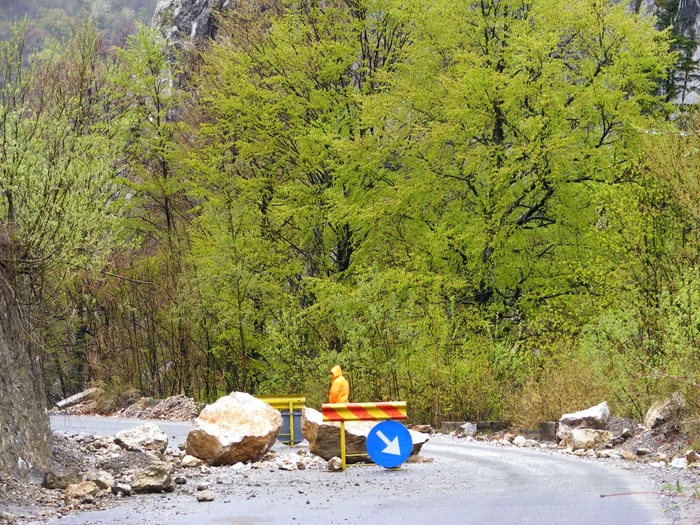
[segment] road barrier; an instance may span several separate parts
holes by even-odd
[[[306,401],[305,396],[297,395],[262,395],[256,397],[272,406],[274,408],[281,411],[283,418],[287,415],[288,425],[288,432],[281,432],[278,436],[278,440],[288,445],[293,446],[302,441],[300,426],[297,427],[296,422],[301,416],[300,411],[305,405]],[[286,436],[289,440],[283,440]],[[283,431],[285,430],[283,423]]]
[[[357,403],[344,403],[322,404],[322,414],[325,421],[336,422],[340,422],[340,442],[342,471],[346,471],[345,421],[372,421],[395,420],[403,420],[407,419],[406,408],[406,402],[400,401],[395,402]]]

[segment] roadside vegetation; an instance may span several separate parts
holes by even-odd
[[[311,406],[326,400],[330,367],[338,362],[348,374],[352,401],[407,400],[411,419],[432,425],[451,420],[510,419],[528,425],[607,400],[616,415],[641,418],[652,401],[680,389],[695,412],[700,405],[700,203],[698,117],[693,106],[675,106],[670,95],[687,64],[672,31],[659,32],[651,19],[604,0],[481,0],[476,3],[406,0],[300,2],[285,0],[261,13],[254,1],[220,19],[217,41],[204,43],[170,63],[166,42],[142,26],[117,49],[108,44],[91,20],[73,27],[65,45],[31,44],[29,23],[17,24],[0,48],[0,233],[9,248],[0,253],[0,273],[11,287],[42,350],[46,386],[52,400],[76,393],[89,383],[102,382],[114,400],[132,389],[159,398],[181,393],[206,402],[231,391],[305,394]]]

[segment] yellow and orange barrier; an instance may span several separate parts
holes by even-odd
[[[346,471],[345,421],[370,421],[393,420],[403,420],[407,419],[406,408],[406,402],[400,401],[394,402],[358,403],[344,403],[322,404],[322,414],[325,421],[336,422],[340,422],[340,438],[341,460],[342,470]]]

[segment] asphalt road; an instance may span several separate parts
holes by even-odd
[[[350,467],[344,474],[315,469],[288,472],[279,470],[237,470],[226,467],[216,468],[207,480],[218,497],[212,503],[198,503],[193,495],[181,490],[172,494],[127,497],[118,508],[71,515],[52,522],[56,524],[123,523],[204,525],[209,524],[249,525],[394,524],[406,525],[497,524],[563,524],[586,525],[628,524],[633,525],[669,523],[655,496],[631,495],[601,498],[601,494],[616,494],[649,490],[633,474],[593,461],[513,448],[503,448],[436,437],[425,445],[421,455],[434,458],[432,463],[407,464],[398,469],[387,470],[375,465]],[[56,430],[109,434],[144,421],[98,418],[52,417],[52,424]],[[176,444],[185,440],[188,424],[158,422]],[[200,480],[188,482],[189,491]]]

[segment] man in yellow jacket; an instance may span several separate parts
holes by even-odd
[[[331,370],[332,378],[333,378],[329,394],[329,403],[347,403],[349,398],[349,384],[345,377],[342,374],[342,370],[339,365],[335,365]]]

